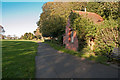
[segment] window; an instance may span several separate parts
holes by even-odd
[[[68,36],[69,34],[69,38],[68,39],[70,43],[71,41],[71,31],[69,31]]]
[[[75,42],[74,41],[73,35],[74,33],[75,32],[71,31],[71,43]]]

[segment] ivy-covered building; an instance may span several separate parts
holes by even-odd
[[[69,26],[71,26],[70,21],[70,19],[68,19],[66,27],[65,32],[63,39],[63,44],[65,44],[65,47],[68,49],[72,50],[77,51],[79,46],[78,45],[79,42],[78,41],[77,34],[75,30],[71,27]],[[91,12],[81,11],[76,11],[74,10],[71,12],[76,13],[77,13],[81,16],[85,18],[87,18],[95,24],[100,24],[103,20],[103,18],[99,15],[95,13]],[[91,48],[92,51],[93,49],[94,43],[94,39],[95,38],[91,37],[88,44]]]

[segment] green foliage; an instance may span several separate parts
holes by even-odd
[[[34,35],[31,33],[26,33],[20,37],[22,38],[20,39],[30,40],[34,39]]]
[[[96,13],[100,15],[106,20],[110,19],[110,17],[114,19],[114,20],[118,19],[119,15],[118,17],[118,13],[119,3],[117,2],[63,2],[65,3],[59,2],[60,3],[56,2],[48,2],[43,5],[43,12],[40,16],[40,20],[37,23],[38,27],[39,25],[40,31],[43,35],[44,36],[57,37],[62,35],[63,33],[64,35],[66,23],[68,19],[71,12],[71,10],[76,10],[83,11],[86,6],[88,12],[92,12]],[[93,35],[93,36],[96,34],[92,35],[94,34],[91,34],[95,32],[90,32],[88,33],[92,33],[86,36]],[[72,18],[71,22],[73,22],[75,18],[76,19],[75,16],[73,16],[74,18]],[[87,26],[90,28],[91,28],[91,26]],[[93,27],[93,31],[94,29],[96,27]],[[80,15],[76,15],[76,17],[78,16]],[[76,20],[76,24],[78,21]],[[86,21],[85,23],[87,23]],[[80,32],[79,30],[78,32]]]
[[[57,43],[63,43],[61,42],[62,40],[58,37],[61,36],[63,33],[64,35],[66,23],[69,17],[70,17],[71,25],[71,29],[72,27],[75,31],[76,30],[78,36],[80,48],[78,49],[82,49],[87,46],[87,41],[90,37],[94,37],[95,39],[95,51],[94,51],[96,54],[103,55],[106,53],[111,53],[113,47],[117,47],[119,43],[117,38],[118,36],[118,24],[117,19],[119,22],[119,3],[117,2],[69,2],[65,3],[59,2],[49,2],[45,4],[44,4],[43,8],[43,12],[40,17],[40,19],[37,23],[37,24],[40,28],[41,33],[42,31],[43,36],[49,36],[55,38],[57,37],[59,42]],[[86,18],[84,18],[78,14],[70,12],[73,10],[76,10],[83,11],[85,7],[87,10],[87,12],[93,12],[98,14],[103,17],[104,20],[102,24],[101,25],[97,25],[93,24],[93,22]]]
[[[38,35],[34,37],[37,39],[41,39],[41,37],[42,36]]]
[[[119,11],[118,13],[119,9],[118,11],[119,7],[119,3],[117,2],[97,2],[99,3],[95,2],[89,2],[87,5],[87,11],[89,12],[93,12],[98,14],[102,16],[104,18],[102,19],[107,19],[108,20],[110,16],[112,19],[116,19],[114,20],[118,19],[119,15]]]
[[[95,51],[97,54],[106,55],[107,52],[108,54],[112,53],[114,47],[118,47],[119,44],[118,39],[118,25],[116,24],[115,26],[115,21],[109,22],[110,21],[105,21],[104,26],[103,24],[98,26],[98,28],[96,36],[96,41],[95,39],[96,45],[95,44],[96,50]]]
[[[62,35],[55,38],[53,38],[52,37],[51,42],[55,43],[59,45],[63,45],[63,36]]]
[[[42,39],[42,35],[39,27],[34,31],[34,39],[38,40]]]
[[[71,28],[73,28],[77,33],[78,40],[79,44],[79,50],[80,50],[87,45],[87,42],[86,42],[89,37],[95,37],[97,28],[95,26],[97,25],[93,24],[94,23],[85,17],[78,15],[80,14],[75,13],[71,13],[70,18]]]
[[[120,20],[116,19],[118,20],[115,20],[110,17],[109,16],[109,20],[104,20],[101,25],[98,25],[99,30],[100,29],[107,28],[113,28],[118,27],[118,21]]]
[[[49,19],[48,19],[42,23],[43,27],[41,28],[43,36],[46,36],[57,37],[63,34],[64,33],[65,25],[65,21],[63,20],[64,19],[58,16],[53,16]]]
[[[77,32],[77,35],[79,43],[79,50],[84,49],[82,48],[87,47],[87,40],[91,39],[90,38],[90,37],[94,37],[95,39],[95,47],[94,45],[95,49],[94,52],[98,55],[106,55],[107,52],[107,55],[111,54],[113,50],[114,47],[118,47],[119,44],[118,39],[118,26],[117,21],[113,20],[115,19],[109,18],[109,20],[105,20],[100,24],[102,25],[93,24],[93,22],[92,22],[88,19],[82,16],[80,16],[76,13],[71,13],[70,19],[71,27],[72,28]]]
[[[69,15],[71,11],[71,10],[76,9],[76,11],[79,7],[80,11],[85,4],[84,2],[80,3],[66,2],[68,3],[64,2],[66,3],[58,2],[60,3],[56,2],[49,2],[45,4],[44,4],[43,8],[43,12],[40,17],[40,19],[37,23],[37,24],[40,28],[41,33],[42,31],[43,36],[47,36],[56,37],[61,36],[63,33],[64,35],[66,23],[68,19]],[[81,7],[78,6],[82,5],[81,6]]]
[[[34,35],[36,32],[37,31],[34,31]]]
[[[80,15],[71,11],[69,18],[70,20],[71,26],[75,26],[73,24],[75,19],[79,17],[80,17]]]

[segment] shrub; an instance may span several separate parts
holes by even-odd
[[[96,33],[96,29],[97,31],[95,24],[93,24],[93,22],[86,18],[79,15],[80,14],[75,13],[71,13],[70,19],[71,27],[72,28],[75,30],[76,30],[79,43],[79,50],[80,50],[87,46],[87,40],[91,37],[95,37]]]
[[[71,29],[72,27],[75,31],[76,30],[79,43],[79,50],[84,49],[82,48],[87,47],[87,39],[88,41],[90,37],[94,37],[95,39],[95,49],[94,51],[96,55],[107,55],[105,54],[110,55],[112,52],[114,47],[118,47],[119,42],[118,41],[118,26],[117,21],[116,21],[111,18],[108,19],[110,20],[105,20],[100,24],[102,25],[99,25],[93,24],[93,22],[86,18],[81,16],[76,13],[71,13],[70,19],[71,25]]]

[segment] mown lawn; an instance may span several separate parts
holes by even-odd
[[[38,44],[36,42],[30,41],[13,41],[9,40],[11,41],[2,41],[2,77],[5,78],[34,78],[35,76],[35,58],[37,50]]]

